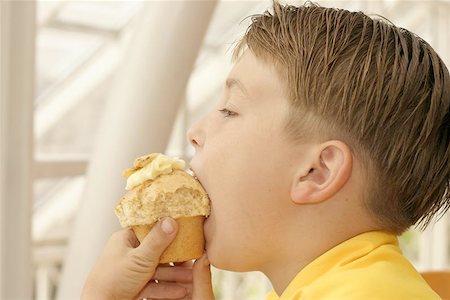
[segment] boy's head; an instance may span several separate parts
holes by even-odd
[[[449,206],[450,157],[449,136],[450,78],[444,63],[427,43],[412,33],[381,20],[373,20],[362,13],[321,7],[311,4],[297,7],[273,3],[274,13],[252,16],[252,23],[235,49],[234,56],[236,63],[230,73],[217,109],[189,129],[188,138],[197,150],[191,165],[208,192],[212,203],[212,213],[205,226],[208,253],[212,263],[216,260],[216,266],[237,271],[257,270],[265,262],[285,251],[289,231],[300,236],[321,228],[345,228],[382,229],[398,234],[419,221],[424,227],[438,211],[444,212]],[[220,252],[222,259],[213,256]]]

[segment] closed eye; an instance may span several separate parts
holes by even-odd
[[[230,117],[235,116],[238,114],[225,108],[224,108],[217,111],[221,112],[224,116],[225,117]]]

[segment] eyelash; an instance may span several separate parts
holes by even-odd
[[[222,112],[220,113],[224,114],[224,116],[225,118],[235,116],[238,114],[225,108],[224,108],[217,111]]]

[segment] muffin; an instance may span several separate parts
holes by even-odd
[[[178,231],[174,240],[162,255],[159,263],[180,262],[200,258],[204,251],[204,245],[203,222],[210,212],[210,203],[207,193],[196,178],[185,171],[185,161],[158,153],[153,153],[136,159],[131,169],[125,170],[123,174],[127,179],[126,192],[114,209],[122,227],[129,227],[134,231],[139,241],[142,241],[156,223],[161,219],[168,216],[176,220],[178,227]]]

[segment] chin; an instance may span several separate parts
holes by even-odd
[[[206,246],[205,247],[205,251],[210,262],[210,264],[216,268],[224,270],[228,270],[227,266],[228,265],[224,263],[224,260],[223,251],[215,251],[214,247],[209,243],[207,242]]]
[[[224,250],[220,251],[215,251],[210,247],[206,247],[206,252],[211,265],[218,269],[234,272],[247,272],[256,271],[256,269],[250,267],[247,262],[242,262],[238,259],[234,259],[231,257],[224,255],[225,251]]]

